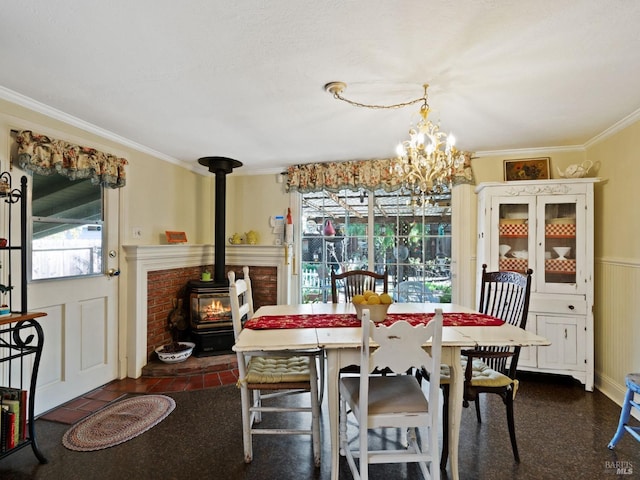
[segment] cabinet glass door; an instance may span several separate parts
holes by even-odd
[[[538,235],[541,255],[537,263],[537,270],[545,274],[537,276],[537,282],[544,281],[539,290],[570,293],[578,293],[581,283],[579,278],[581,266],[584,261],[584,227],[581,223],[582,219],[580,212],[584,212],[584,202],[581,196],[564,196],[539,197],[538,213],[539,223]]]
[[[511,271],[524,272],[534,263],[535,246],[534,239],[535,231],[533,219],[535,214],[534,203],[535,199],[526,197],[511,198],[499,197],[493,199],[492,210],[492,225],[499,224],[499,234],[491,246],[491,259],[498,259],[497,265],[489,265],[490,269],[507,270]]]

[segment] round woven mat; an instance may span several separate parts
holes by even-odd
[[[93,451],[117,445],[133,438],[150,429],[169,415],[175,409],[175,402],[172,398],[161,395],[140,395],[117,402],[89,416],[77,423],[64,434],[62,442],[67,449],[78,451]]]

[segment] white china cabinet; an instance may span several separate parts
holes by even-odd
[[[528,268],[533,268],[532,287],[527,329],[550,340],[551,346],[522,348],[518,368],[522,370],[570,375],[584,384],[586,390],[592,391],[594,379],[593,326],[593,186],[598,179],[592,178],[574,179],[502,182],[481,184],[475,189],[478,196],[478,268],[486,262],[489,271],[501,270],[524,271]]]

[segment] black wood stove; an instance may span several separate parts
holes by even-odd
[[[215,174],[215,223],[214,246],[214,276],[210,282],[190,280],[187,286],[190,317],[190,336],[195,344],[194,355],[198,357],[232,353],[231,349],[234,343],[234,338],[230,305],[228,280],[225,275],[225,225],[226,203],[226,175],[242,165],[240,161],[224,157],[204,157],[197,160],[200,164],[208,167],[209,171]]]
[[[194,356],[205,356],[232,353],[231,347],[234,343],[234,338],[228,286],[215,286],[213,281],[209,282],[199,281],[189,281],[187,285],[190,319],[191,337],[196,346],[194,350]]]

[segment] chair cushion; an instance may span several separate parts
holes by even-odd
[[[409,375],[369,376],[369,414],[414,413],[423,413],[429,411],[427,400],[415,377]],[[342,385],[341,391],[351,408],[356,410],[359,403],[359,387],[360,377],[343,377],[340,381]]]
[[[450,384],[450,366],[446,364],[440,364],[440,384]],[[462,357],[461,360],[463,375],[466,368],[467,361],[467,357]]]
[[[276,357],[264,357],[256,356],[251,358],[247,367],[247,374],[245,378],[240,380],[249,383],[268,383],[301,382],[310,381],[310,371],[309,367],[310,357],[306,356]]]
[[[481,387],[505,387],[511,384],[514,384],[514,398],[518,384],[518,380],[512,379],[506,375],[496,371],[488,366],[480,359],[474,359],[472,366],[472,376],[471,385]],[[441,378],[441,384],[450,384],[450,365],[442,364],[440,368]],[[467,357],[462,357],[461,361],[463,372],[466,368],[467,362]]]

